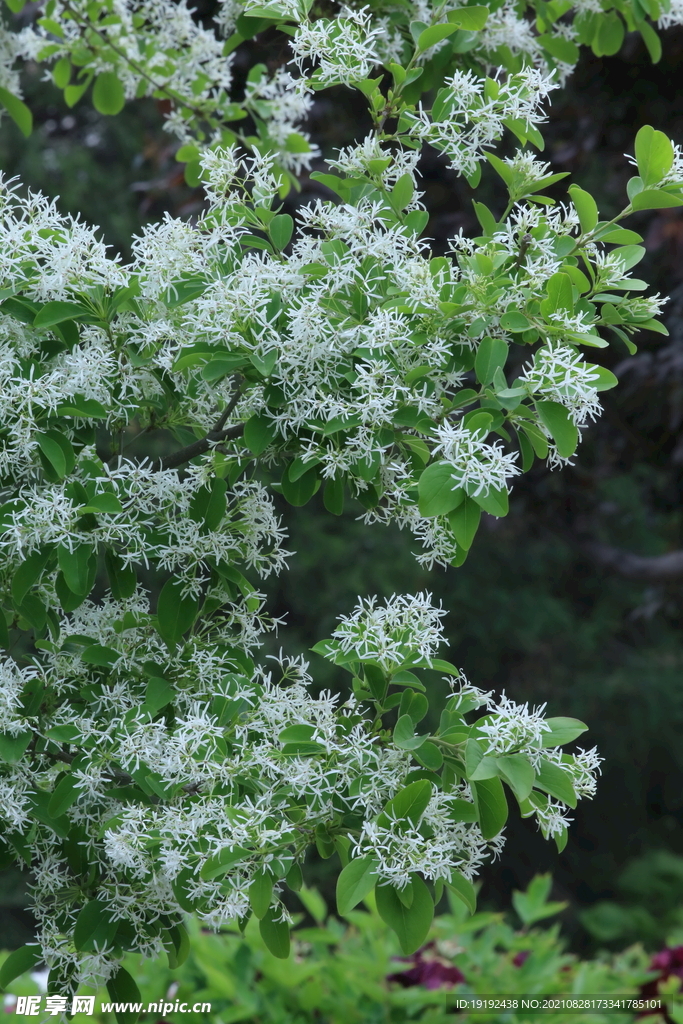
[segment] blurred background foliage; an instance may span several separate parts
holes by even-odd
[[[521,1008],[522,997],[599,995],[603,998],[665,998],[676,992],[683,973],[680,964],[683,946],[664,949],[652,959],[638,944],[619,954],[601,954],[585,961],[567,953],[558,924],[536,926],[557,915],[563,904],[547,903],[551,876],[535,876],[526,892],[513,893],[514,912],[508,914],[485,912],[471,916],[455,896],[435,920],[425,947],[408,958],[398,955],[398,941],[377,915],[372,898],[350,913],[348,923],[334,918],[317,889],[303,888],[296,899],[293,954],[288,960],[277,960],[266,948],[253,919],[243,935],[229,927],[217,935],[201,932],[194,922],[190,924],[191,942],[187,960],[170,970],[164,959],[153,964],[137,956],[126,957],[125,966],[139,986],[144,1006],[155,1004],[155,1009],[141,1015],[142,1022],[197,1024],[367,1024],[451,1024],[454,1019],[482,1024],[544,1024],[549,1013]],[[552,1012],[552,1024],[634,1024],[639,1018],[633,1012],[584,1010],[580,1012]],[[14,980],[4,1005],[11,1012],[19,996],[35,996],[44,990],[47,972],[38,971]],[[507,1000],[508,1008],[517,1004],[519,1011],[493,1009],[470,1015],[456,1004],[465,995]],[[108,995],[104,988],[95,995],[95,1014],[75,1013],[72,1024],[115,1024],[113,1012],[101,1009]],[[675,1017],[639,1017],[654,1024],[681,1024],[678,1012]],[[189,1012],[175,1013],[176,1000],[189,1008]],[[210,1004],[210,1012],[202,1011],[201,1004]]]
[[[619,389],[605,393],[605,416],[587,432],[574,467],[555,474],[540,465],[516,484],[508,518],[488,521],[462,568],[427,573],[412,559],[410,538],[394,530],[362,525],[359,505],[336,519],[325,512],[318,495],[303,509],[282,508],[294,553],[289,572],[266,584],[273,613],[287,617],[287,625],[265,650],[303,651],[330,634],[336,615],[351,609],[358,595],[430,590],[446,607],[450,654],[477,686],[508,692],[516,700],[548,704],[549,715],[573,715],[586,721],[605,761],[596,799],[577,810],[568,846],[560,857],[528,821],[511,823],[503,859],[484,872],[482,904],[501,908],[539,869],[554,873],[554,896],[569,902],[562,920],[576,950],[641,940],[652,949],[683,919],[683,544],[683,215],[677,209],[634,216],[631,226],[645,233],[647,252],[642,275],[670,299],[665,316],[671,336],[646,335],[635,358],[617,344],[600,355],[622,380]],[[0,126],[0,165],[6,174],[59,199],[60,209],[101,225],[105,240],[125,257],[140,226],[165,215],[193,217],[202,207],[202,190],[188,187],[174,158],[175,142],[163,132],[161,111],[150,100],[131,104],[116,118],[102,117],[84,101],[70,111],[41,71],[27,69],[26,91],[37,129],[26,141],[6,118]],[[628,36],[619,56],[599,59],[586,52],[573,78],[555,95],[546,132],[546,160],[596,196],[603,216],[612,216],[622,205],[635,132],[648,122],[683,143],[683,29],[665,32],[663,61],[653,67],[637,38]],[[440,253],[458,230],[477,235],[469,187],[428,152],[422,166],[426,203],[431,215],[427,233]],[[310,126],[325,155],[361,135],[353,94],[340,88],[319,96]],[[1,927],[6,945],[20,945],[30,928],[21,875],[0,878]],[[262,37],[249,45],[272,68],[285,58]],[[333,668],[312,655],[321,686],[339,686]],[[322,186],[305,179],[302,193],[287,200],[291,208],[322,193]],[[500,213],[504,202],[491,173],[488,195],[477,196]],[[312,878],[330,901],[325,862],[311,865]],[[253,62],[254,51],[238,63],[237,80]]]

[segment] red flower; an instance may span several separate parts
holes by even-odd
[[[409,957],[393,959],[413,965],[410,969],[394,973],[387,976],[387,980],[396,982],[405,987],[422,986],[430,990],[454,986],[465,981],[464,975],[456,966],[436,957],[425,957],[423,953],[433,948],[433,943]]]
[[[644,999],[651,999],[656,998],[660,995],[659,984],[673,976],[683,980],[683,945],[665,948],[653,956],[650,963],[650,970],[659,972],[658,976],[640,986],[640,996]],[[661,1012],[653,1009],[641,1012],[638,1017],[643,1017]],[[663,1017],[667,1024],[673,1024],[672,1019],[665,1013]]]

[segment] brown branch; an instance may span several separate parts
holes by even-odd
[[[244,423],[235,424],[229,427],[224,426],[236,406],[241,396],[243,380],[242,376],[236,375],[235,380],[235,387],[230,400],[212,429],[202,438],[169,455],[158,460],[153,465],[153,470],[171,469],[176,468],[207,452],[215,444],[230,439],[238,438],[243,433]]]
[[[176,452],[157,461],[153,466],[155,470],[176,468],[209,450],[214,443],[239,437],[243,433],[244,424],[240,423],[220,431],[211,431],[203,438],[199,439]]]
[[[644,582],[663,583],[683,580],[683,550],[677,550],[656,556],[642,556],[607,545],[595,542],[584,542],[581,547],[596,564],[627,579]]]

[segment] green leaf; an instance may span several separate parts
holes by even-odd
[[[153,716],[175,699],[175,691],[169,682],[165,679],[161,677],[151,677],[148,681],[146,688],[143,709],[147,711]]]
[[[114,71],[99,73],[95,81],[92,97],[95,108],[98,112],[104,115],[116,115],[122,110],[125,104],[125,95],[123,85]]]
[[[634,211],[656,209],[662,209],[683,206],[683,199],[663,190],[655,189],[647,189],[636,194],[631,200],[631,204]]]
[[[279,732],[278,737],[279,742],[283,743],[298,742],[304,742],[311,741],[315,734],[315,727],[301,724],[287,727]]]
[[[547,300],[541,304],[541,311],[547,316],[547,311],[556,312],[560,310],[569,311],[573,310],[574,303],[572,285],[570,277],[566,274],[561,272],[555,272],[548,280],[546,284]]]
[[[100,402],[94,399],[88,399],[78,395],[72,395],[67,403],[58,406],[57,411],[57,415],[75,418],[102,419],[107,418],[107,410]]]
[[[403,714],[398,720],[394,728],[393,735],[394,742],[400,749],[411,750],[417,750],[425,741],[427,736],[415,736],[414,732],[415,724],[409,714]]]
[[[188,913],[193,913],[196,909],[197,905],[195,900],[190,898],[186,887],[188,882],[195,878],[195,872],[193,868],[188,867],[182,869],[176,877],[171,883],[174,895],[179,906]]]
[[[91,589],[94,582],[94,574],[95,562],[93,549],[89,545],[79,544],[71,552],[65,545],[60,545],[57,550],[59,566],[67,586],[74,595],[87,596]]]
[[[546,722],[550,727],[550,732],[544,732],[542,735],[542,747],[547,748],[562,746],[571,742],[587,731],[588,727],[582,722],[573,718],[563,717],[547,718]]]
[[[540,419],[555,441],[558,453],[562,458],[567,458],[574,454],[579,440],[578,429],[571,420],[567,409],[558,403],[549,401],[538,401],[536,407]]]
[[[635,143],[635,152],[639,175],[643,182],[646,190],[651,186],[661,181],[671,169],[674,159],[674,149],[672,143],[664,133],[656,130],[649,125],[645,125],[637,133]]]
[[[377,910],[381,918],[397,935],[402,951],[405,955],[410,955],[422,946],[429,932],[432,923],[434,911],[433,901],[426,884],[418,874],[412,875],[413,897],[410,907],[406,907],[394,888],[388,885],[376,886],[375,893]]]
[[[597,56],[610,56],[616,54],[620,49],[624,40],[625,30],[623,22],[616,12],[612,11],[607,14],[601,14],[598,29],[593,41],[593,49]]]
[[[64,301],[52,301],[45,304],[36,315],[34,319],[34,327],[45,329],[72,319],[83,316],[88,314],[88,310],[80,304]]]
[[[227,481],[214,476],[208,487],[203,487],[198,490],[193,497],[190,508],[190,516],[208,530],[215,531],[224,518],[227,508]]]
[[[482,203],[473,200],[473,207],[478,220],[485,234],[490,237],[496,232],[498,226],[494,216],[488,208]]]
[[[407,670],[402,670],[391,676],[391,684],[401,686],[410,687],[417,690],[425,691],[425,687],[415,674]]]
[[[621,245],[642,243],[643,237],[636,232],[629,229],[621,228],[610,228],[605,234],[602,229],[598,232],[596,237],[602,241]]]
[[[10,116],[25,137],[30,136],[33,126],[33,120],[31,111],[21,100],[4,87],[0,87],[0,104],[5,107]]]
[[[211,857],[205,862],[200,871],[200,877],[204,880],[209,880],[227,874],[234,865],[250,855],[250,851],[243,847],[239,846],[233,846],[232,849],[226,847]]]
[[[507,186],[513,185],[514,173],[510,165],[506,164],[501,158],[490,152],[486,151],[485,156],[503,180]]]
[[[568,905],[563,902],[547,902],[552,882],[551,875],[536,875],[529,885],[526,894],[515,890],[512,895],[513,905],[523,924],[528,927],[539,921],[561,912]]]
[[[287,959],[290,951],[290,932],[287,922],[275,919],[275,910],[271,908],[259,923],[259,931],[266,946],[273,956],[279,959]]]
[[[4,991],[11,982],[21,975],[34,969],[42,960],[42,951],[39,945],[23,945],[9,954],[0,968],[0,988]]]
[[[71,109],[80,100],[88,88],[92,80],[92,75],[88,75],[84,81],[77,85],[68,85],[64,90],[64,99],[67,106]]]
[[[477,900],[476,891],[472,883],[457,871],[453,871],[449,879],[446,883],[448,887],[465,905],[471,914],[475,913]]]
[[[18,762],[23,756],[33,736],[31,732],[27,731],[22,733],[14,734],[0,733],[0,760],[10,764]]]
[[[52,75],[54,83],[58,88],[63,90],[69,83],[71,75],[71,63],[68,57],[61,57],[55,64],[52,70]]]
[[[495,760],[499,771],[503,778],[510,786],[519,802],[527,799],[533,788],[535,777],[535,771],[528,758],[521,754],[497,756]]]
[[[365,898],[374,889],[377,879],[376,869],[377,863],[376,858],[368,857],[351,860],[343,869],[337,878],[336,893],[337,908],[340,916],[345,916]]]
[[[469,497],[465,497],[461,504],[449,514],[449,524],[459,547],[469,550],[477,531],[481,517],[481,507],[475,500]]]
[[[558,35],[556,36],[546,33],[537,36],[537,40],[549,54],[557,60],[573,66],[578,61],[579,55],[579,48],[573,41]]]
[[[599,380],[591,382],[593,387],[598,391],[608,390],[614,387],[618,384],[618,379],[614,373],[604,367],[594,364],[590,365],[591,373],[595,378],[596,374]]]
[[[428,740],[420,745],[415,752],[415,756],[419,763],[433,772],[438,772],[443,764],[443,756],[439,747],[434,743]]]
[[[554,835],[554,838],[558,852],[562,853],[565,848],[567,844],[568,838],[568,830],[565,826],[561,832]]]
[[[496,758],[492,756],[485,755],[479,759],[474,767],[472,755],[479,745],[474,746],[475,741],[470,739],[466,741],[467,761],[467,778],[471,781],[481,781],[496,778],[499,774],[499,770]],[[478,753],[476,753],[474,760],[478,757]]]
[[[88,501],[88,505],[81,510],[83,513],[88,512],[92,512],[96,513],[101,512],[111,514],[121,513],[123,510],[120,500],[116,495],[110,492],[103,492],[93,495]]]
[[[26,595],[33,585],[39,580],[50,557],[51,549],[47,547],[42,549],[35,551],[24,560],[13,575],[11,586],[12,599],[16,606],[21,605]]]
[[[256,414],[249,419],[245,424],[244,429],[244,442],[251,452],[256,456],[260,455],[274,440],[277,435],[277,429],[274,420],[264,414]]]
[[[270,907],[272,896],[274,879],[270,871],[266,867],[255,874],[249,888],[249,900],[250,906],[255,916],[259,919],[264,918]]]
[[[207,381],[215,381],[232,373],[237,369],[247,365],[247,361],[243,355],[227,353],[211,360],[202,367],[201,378]],[[200,354],[196,350],[176,359],[174,370],[184,369],[201,361]]]
[[[142,1000],[141,994],[135,981],[125,968],[119,967],[118,972],[108,980],[106,986],[111,1000],[121,1005],[141,1004]],[[114,1010],[117,1024],[135,1024],[140,1014],[137,1010],[120,1008]]]
[[[178,642],[195,621],[198,609],[198,599],[189,594],[182,597],[181,584],[173,579],[169,579],[160,592],[157,607],[157,614],[159,633],[167,643],[174,644]]]
[[[101,948],[111,945],[118,926],[118,922],[110,918],[107,906],[101,901],[96,898],[86,903],[79,913],[74,927],[73,938],[74,944],[77,950],[87,952],[94,952],[96,947]]]
[[[471,738],[466,741],[465,750],[465,772],[468,779],[472,777],[481,761],[484,757],[484,749],[477,740]]]
[[[576,185],[571,185],[568,191],[572,202],[575,207],[579,217],[581,227],[583,232],[590,232],[597,226],[599,216],[597,204],[591,195]]]
[[[506,490],[492,488],[486,493],[482,493],[477,495],[473,495],[473,499],[485,512],[496,517],[503,517],[507,515],[509,510],[509,498]]]
[[[188,933],[183,924],[178,922],[165,930],[163,941],[167,952],[170,968],[175,969],[180,966],[186,961],[190,951],[190,941]]]
[[[327,481],[323,491],[323,502],[325,507],[331,514],[339,516],[343,514],[344,506],[344,482],[343,477],[339,477]]]
[[[315,741],[295,741],[285,743],[282,749],[283,754],[287,756],[311,756],[325,753],[325,746]]]
[[[458,25],[451,23],[434,25],[422,31],[418,37],[417,42],[417,48],[420,53],[434,46],[458,30]]]
[[[489,14],[489,9],[484,6],[473,6],[459,8],[448,13],[447,18],[450,23],[455,25],[460,29],[467,31],[478,31],[485,27]]]
[[[121,657],[121,653],[109,647],[98,644],[94,644],[84,649],[81,655],[81,660],[86,663],[98,666],[108,666],[112,665]]]
[[[400,213],[410,202],[413,196],[414,190],[414,184],[412,176],[407,172],[398,179],[389,195],[390,201],[393,208]]]
[[[476,377],[480,384],[487,385],[493,380],[496,370],[505,366],[508,354],[508,345],[502,338],[484,337],[481,342],[477,351],[474,365]]]
[[[306,504],[317,490],[318,484],[318,475],[316,467],[312,467],[294,481],[290,479],[288,466],[281,480],[282,493],[289,504],[295,507],[300,507]]]
[[[519,333],[528,330],[531,325],[526,316],[519,312],[515,311],[509,311],[502,315],[500,319],[500,328],[511,333]]]
[[[286,876],[286,883],[291,890],[297,892],[302,889],[303,881],[303,876],[300,864],[295,861]]]
[[[415,726],[425,717],[429,709],[429,702],[426,696],[422,693],[417,693],[410,689],[406,689],[401,697],[400,703],[399,716],[408,715]]]
[[[52,817],[57,818],[66,812],[75,802],[79,795],[79,791],[76,786],[76,780],[72,774],[68,773],[62,778],[53,791],[48,806],[48,812]]]
[[[288,214],[279,214],[274,217],[269,226],[269,234],[276,248],[283,251],[291,239],[294,228],[294,223],[292,217]]]
[[[105,552],[104,561],[112,593],[116,600],[125,600],[133,595],[135,590],[137,579],[135,571],[131,566],[125,566],[119,555],[113,549],[109,548]]]
[[[563,770],[560,766],[542,758],[539,763],[535,784],[535,788],[540,789],[571,807],[576,807],[577,799],[569,773]]]
[[[396,794],[386,805],[378,821],[385,822],[392,819],[409,821],[413,826],[417,826],[432,796],[432,782],[423,779],[410,783]]]
[[[652,26],[646,20],[638,23],[637,27],[648,50],[652,62],[656,64],[660,61],[662,54],[662,45],[659,36]]]
[[[462,799],[457,799],[450,805],[449,816],[454,820],[468,823],[472,823],[478,821],[476,806],[472,802]]]
[[[508,805],[500,778],[492,778],[471,783],[482,835],[485,840],[491,839],[498,835],[504,826],[508,815]]]
[[[61,432],[52,429],[36,435],[39,449],[44,458],[43,467],[47,463],[56,476],[60,480],[73,471],[75,464],[75,455],[70,442]]]
[[[628,198],[632,201],[635,195],[642,191],[644,187],[642,180],[639,176],[632,176],[627,182],[627,186],[626,186]]]
[[[426,517],[434,517],[447,514],[456,508],[464,499],[465,495],[463,490],[457,486],[453,478],[454,468],[450,463],[442,461],[431,464],[425,468],[418,481],[418,502],[420,514]]]
[[[317,889],[303,886],[298,893],[298,897],[305,908],[318,924],[322,924],[328,916],[327,904]]]

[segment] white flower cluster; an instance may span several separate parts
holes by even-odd
[[[128,284],[128,273],[117,262],[107,258],[106,247],[94,230],[72,216],[59,214],[56,203],[29,189],[24,195],[16,179],[6,180],[0,173],[0,232],[3,238],[0,253],[0,280],[2,288],[25,292],[31,298],[37,300],[60,300],[68,298],[72,292],[95,286],[113,289]]]
[[[313,22],[299,24],[291,43],[295,62],[301,73],[307,60],[317,63],[316,79],[322,84],[349,84],[367,78],[373,67],[381,62],[375,44],[377,30],[373,27],[368,9],[355,10],[344,6],[334,19],[321,18]]]
[[[435,433],[437,442],[434,449],[435,454],[441,454],[453,467],[453,479],[456,486],[465,488],[468,494],[475,497],[481,494],[488,494],[490,490],[508,490],[508,479],[520,473],[520,468],[516,464],[516,453],[505,453],[499,443],[488,444],[479,435],[478,430],[471,430],[463,424],[446,421],[438,426]]]
[[[517,119],[531,127],[544,122],[545,116],[540,108],[549,94],[557,86],[553,79],[537,69],[529,67],[503,81],[483,80],[470,71],[457,71],[448,79],[438,101],[438,113],[429,114],[421,108],[411,129],[415,138],[428,142],[444,152],[450,159],[450,167],[463,175],[473,174],[479,162],[484,159],[485,149],[501,137],[506,119]]]
[[[381,881],[402,890],[409,884],[412,874],[418,871],[426,877],[435,881],[439,879],[449,880],[455,869],[470,880],[474,879],[485,861],[500,854],[504,845],[503,835],[499,835],[492,841],[484,840],[478,825],[454,820],[453,809],[456,800],[472,801],[469,787],[465,784],[448,793],[436,790],[419,823],[419,827],[407,825],[405,819],[396,819],[386,826],[371,821],[366,823],[354,851],[361,856],[371,856],[378,862],[375,872]]]
[[[311,162],[321,155],[318,146],[311,143],[309,133],[301,128],[313,107],[313,94],[305,78],[295,79],[288,70],[279,68],[271,78],[263,76],[257,81],[247,81],[244,106],[258,115],[267,127],[268,136],[274,145],[279,163],[285,168],[297,175],[310,168]]]
[[[596,329],[600,292],[624,290],[634,247],[609,255],[593,240],[583,247],[589,281],[571,254],[583,245],[577,209],[537,195],[550,166],[522,151],[500,163],[488,152],[506,129],[537,142],[545,100],[569,66],[551,61],[533,22],[506,0],[482,28],[422,49],[416,40],[460,6],[422,1],[320,12],[307,0],[219,4],[215,27],[207,27],[182,0],[51,0],[48,13],[17,34],[0,34],[0,87],[17,91],[16,58],[56,61],[55,82],[78,66],[94,79],[94,101],[103,111],[137,95],[172,101],[167,126],[186,145],[178,157],[198,162],[207,205],[191,222],[167,216],[134,239],[130,265],[108,255],[98,233],[12,181],[0,183],[0,589],[8,613],[0,626],[33,639],[32,653],[0,660],[0,816],[4,843],[25,860],[29,841],[36,910],[45,960],[73,984],[111,977],[119,946],[156,956],[163,948],[158,923],[193,910],[207,927],[219,928],[253,910],[255,879],[268,884],[270,921],[289,921],[283,895],[311,843],[372,858],[378,880],[404,891],[416,872],[431,881],[474,875],[504,840],[486,817],[480,783],[500,788],[511,763],[540,785],[519,803],[559,843],[569,820],[563,800],[593,796],[600,759],[593,749],[572,755],[546,743],[552,729],[540,710],[477,689],[437,656],[445,611],[424,594],[361,599],[318,650],[353,673],[353,698],[312,690],[307,662],[280,656],[271,672],[251,660],[267,633],[280,626],[246,573],[263,578],[286,566],[285,537],[269,488],[297,507],[321,489],[325,507],[340,514],[346,495],[362,504],[365,522],[395,523],[418,539],[421,565],[460,564],[464,553],[448,486],[488,509],[520,471],[504,422],[547,435],[550,465],[562,460],[534,402],[560,403],[580,430],[600,413],[597,391],[609,378],[580,357],[576,346]],[[500,220],[480,205],[484,238],[455,238],[450,256],[434,258],[421,234],[427,224],[417,170],[425,142],[444,152],[457,172],[475,180],[487,153],[508,186],[510,201]],[[314,175],[338,196],[301,204],[293,217],[280,202],[320,155],[304,126],[319,88],[355,84],[370,102],[373,130],[326,162],[335,175]],[[282,24],[291,48],[281,67],[251,69],[241,100],[232,100],[234,50],[250,27],[239,15]],[[435,736],[411,734],[411,707],[425,704],[416,670],[448,671],[453,691]],[[88,890],[107,922],[109,938],[77,950],[73,931]],[[431,111],[405,98],[442,53],[452,59]],[[614,298],[629,333],[660,310],[656,298]],[[513,341],[540,345],[513,385],[506,378],[506,354]],[[413,820],[397,810],[406,787],[418,784],[425,799]],[[568,20],[548,30],[558,50],[571,56],[575,33]],[[436,463],[446,495],[426,496],[423,485]],[[522,71],[491,70],[491,55],[505,50]],[[392,90],[374,68],[395,59]],[[665,186],[683,177],[679,149]],[[423,769],[444,764],[436,786]],[[463,715],[485,707],[484,717],[468,724]],[[400,707],[394,732],[383,716]]]
[[[441,623],[446,611],[433,605],[429,594],[419,594],[414,596],[394,595],[380,606],[375,598],[361,599],[351,615],[342,617],[340,625],[334,631],[333,636],[339,643],[340,649],[345,653],[353,652],[362,660],[375,660],[387,670],[404,663],[408,651],[416,652],[426,663],[431,663],[438,647],[444,640]]]
[[[360,175],[369,175],[379,178],[384,188],[390,191],[404,174],[408,174],[416,187],[418,171],[417,166],[421,155],[419,151],[403,149],[391,150],[380,143],[375,134],[367,135],[361,144],[340,149],[336,158],[328,160],[327,164],[350,178]],[[421,193],[414,194],[408,210],[421,208],[419,201]]]
[[[232,84],[232,56],[224,56],[222,40],[212,28],[204,28],[192,15],[192,10],[183,2],[166,2],[162,0],[113,0],[98,11],[82,0],[67,4],[57,0],[50,7],[49,24],[41,24],[42,18],[19,36],[24,59],[33,60],[70,58],[82,51],[84,33],[95,33],[103,43],[103,53],[97,53],[93,68],[96,74],[115,70],[127,98],[152,95],[160,90],[192,97],[191,103],[199,105],[207,101],[222,104],[229,95]],[[167,118],[166,127],[184,141],[192,138],[186,119],[176,110]],[[56,21],[62,27],[58,37],[51,31]]]
[[[599,380],[599,376],[595,369],[586,365],[580,354],[568,346],[556,345],[547,345],[538,349],[531,364],[526,366],[520,378],[537,394],[548,398],[567,408],[575,425],[579,427],[585,427],[589,419],[594,420],[601,414],[602,408],[595,385]]]
[[[502,755],[515,752],[522,748],[538,749],[541,745],[544,732],[550,729],[543,715],[546,705],[529,710],[528,705],[515,704],[504,693],[498,702],[490,700],[487,707],[495,714],[483,724],[478,724],[478,731],[486,736],[488,745],[487,752]]]

